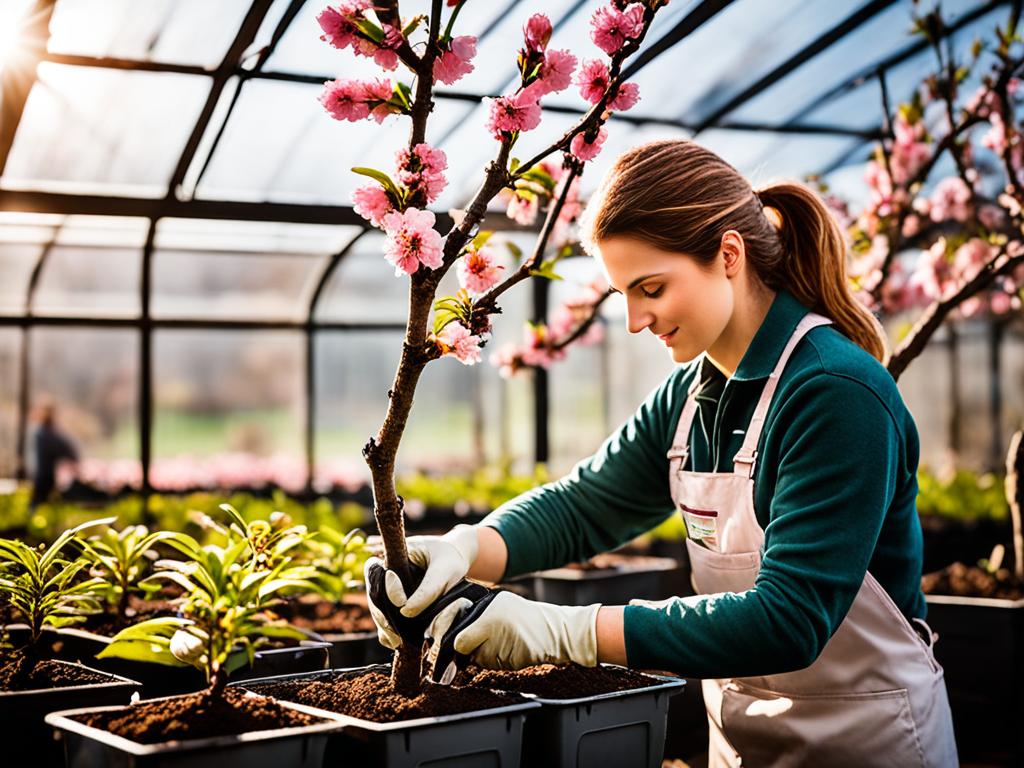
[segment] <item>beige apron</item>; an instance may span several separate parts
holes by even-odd
[[[702,681],[710,728],[709,766],[848,766],[858,768],[877,766],[947,768],[958,763],[942,669],[935,660],[931,646],[934,636],[923,621],[916,619],[924,633],[919,634],[871,574],[867,573],[851,609],[816,661],[801,671],[766,676]],[[778,380],[796,344],[811,328],[831,322],[811,312],[799,323],[766,383],[731,473],[699,473],[682,470],[687,458],[689,437],[697,407],[692,386],[669,453],[672,495],[687,524],[694,587],[699,595],[751,590],[759,573],[764,536],[753,507],[756,448]]]

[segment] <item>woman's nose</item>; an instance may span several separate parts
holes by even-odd
[[[654,316],[649,312],[641,310],[631,302],[627,302],[627,328],[630,333],[638,333],[646,329],[652,325],[654,321]]]

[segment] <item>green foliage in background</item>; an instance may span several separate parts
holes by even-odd
[[[991,519],[1000,521],[1009,519],[1009,511],[1004,488],[1004,476],[992,473],[978,473],[961,469],[944,476],[937,476],[923,466],[918,473],[919,491],[917,502],[918,513],[922,515],[933,515],[962,520]]]

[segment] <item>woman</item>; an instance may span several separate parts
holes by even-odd
[[[574,561],[614,548],[678,512],[686,522],[696,596],[622,606],[559,607],[501,592],[472,622],[460,621],[453,645],[485,667],[517,668],[541,662],[614,663],[702,678],[711,732],[710,765],[956,766],[957,758],[942,671],[934,658],[920,587],[922,540],[915,505],[919,442],[913,420],[884,366],[885,338],[877,321],[851,296],[845,275],[845,240],[836,222],[813,192],[798,184],[776,184],[756,193],[740,174],[715,154],[687,140],[641,145],[620,157],[601,183],[584,216],[584,243],[601,262],[612,287],[625,295],[630,332],[651,332],[664,342],[679,366],[594,456],[579,463],[567,477],[511,500],[476,526],[459,526],[444,536],[411,538],[410,557],[427,570],[421,585],[407,598],[395,573],[386,576],[387,596],[407,616],[419,614],[464,577],[489,582]],[[427,635],[439,641],[467,603],[460,599],[437,614]],[[401,640],[375,608],[381,641],[394,648]]]

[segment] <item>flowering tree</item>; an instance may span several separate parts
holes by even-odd
[[[517,61],[520,77],[515,91],[489,100],[486,127],[497,146],[475,195],[446,236],[434,229],[435,215],[426,208],[444,191],[447,162],[444,152],[425,143],[425,127],[433,105],[432,92],[435,81],[451,85],[472,70],[477,38],[453,33],[465,0],[432,0],[430,15],[402,18],[397,0],[345,0],[318,15],[325,43],[374,60],[384,71],[393,72],[403,66],[413,75],[413,86],[387,76],[368,80],[339,79],[327,82],[319,99],[331,116],[342,121],[383,120],[397,114],[412,122],[407,145],[396,152],[394,173],[363,167],[352,169],[373,181],[352,193],[356,211],[386,233],[384,257],[409,284],[409,313],[401,358],[389,396],[388,410],[380,431],[364,446],[363,455],[371,471],[375,503],[374,512],[384,544],[386,562],[410,590],[411,578],[404,535],[403,504],[394,485],[396,457],[421,372],[428,363],[447,355],[469,365],[479,361],[503,292],[531,277],[550,278],[561,251],[545,259],[553,233],[575,215],[571,201],[585,163],[597,155],[608,134],[604,125],[613,112],[631,108],[639,98],[637,85],[621,82],[621,63],[638,50],[658,9],[668,0],[612,0],[593,12],[590,37],[606,57],[585,61],[577,71],[577,58],[571,51],[549,47],[553,26],[544,14],[534,14],[526,21]],[[531,253],[512,269],[499,264],[491,232],[479,230],[489,202],[504,191],[514,213],[523,221],[546,209],[544,222]],[[521,134],[539,127],[542,117],[541,100],[548,94],[564,90],[575,81],[590,107],[578,122],[539,153],[523,162],[511,156],[512,149]],[[395,655],[392,678],[396,691],[412,695],[420,688],[420,650],[403,646]],[[456,295],[435,300],[438,283],[453,266],[462,287]]]
[[[1024,271],[1024,181],[1024,134],[1016,113],[1022,94],[1017,76],[1023,64],[1019,26],[1019,3],[1015,3],[1005,26],[997,27],[993,41],[976,40],[968,62],[956,62],[948,42],[948,28],[938,10],[915,19],[915,31],[930,42],[938,68],[892,117],[884,75],[880,74],[886,138],[878,144],[865,173],[871,196],[858,215],[850,217],[841,201],[832,202],[849,227],[853,256],[850,275],[862,301],[873,310],[891,314],[908,311],[921,312],[909,333],[899,342],[887,366],[897,379],[948,317],[1003,316],[1020,310]],[[977,89],[965,99],[964,85],[987,58],[993,62]],[[940,161],[951,160],[952,173],[925,187]],[[985,129],[976,145],[980,125]]]

